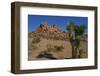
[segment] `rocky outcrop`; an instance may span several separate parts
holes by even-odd
[[[55,25],[56,24],[52,25],[47,24],[49,23],[43,23],[45,24],[40,24],[39,28],[36,30],[38,33],[42,33],[40,32],[44,33],[57,34],[63,33],[64,32]]]
[[[40,24],[39,26],[35,31],[31,32],[28,34],[29,38],[32,37],[37,37],[37,36],[49,39],[49,38],[52,39],[61,40],[65,40],[69,38],[69,33],[62,30],[56,25],[55,24],[51,25],[47,24],[49,23],[43,23],[45,24]],[[87,40],[87,34],[85,34],[84,33],[83,40]]]
[[[30,32],[29,35],[29,37],[36,37],[37,35],[40,36],[49,38],[52,37],[50,38],[54,37],[52,38],[57,37],[66,37],[67,34],[68,33],[62,30],[56,25],[54,24],[55,25],[50,25],[47,23],[43,23],[45,24],[40,24],[40,25],[34,32]]]

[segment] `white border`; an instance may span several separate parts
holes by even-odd
[[[82,66],[87,66],[94,65],[94,11],[83,10],[63,9],[47,8],[31,7],[21,7],[20,10],[20,20],[21,18],[20,23],[20,45],[21,43],[20,48],[20,65],[21,63],[20,68],[21,70],[30,69],[36,69],[51,68],[69,67]],[[41,61],[43,60],[37,61],[28,61],[28,14],[39,15],[47,15],[62,16],[73,16],[88,17],[88,58],[86,59],[76,59],[60,60],[45,60]]]

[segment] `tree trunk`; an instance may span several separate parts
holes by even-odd
[[[77,58],[77,51],[75,46],[75,42],[74,41],[71,43],[72,47],[72,58]]]

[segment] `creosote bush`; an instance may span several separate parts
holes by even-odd
[[[50,44],[47,44],[47,50],[50,51],[54,50],[54,46]]]
[[[47,50],[50,51],[61,51],[65,48],[61,45],[55,45],[47,44]]]
[[[37,49],[38,47],[34,44],[32,44],[32,49]]]
[[[41,37],[34,37],[32,41],[33,45],[35,43],[39,43],[41,41],[40,38]]]
[[[61,45],[59,46],[55,45],[54,47],[56,50],[57,51],[61,51],[65,48]]]

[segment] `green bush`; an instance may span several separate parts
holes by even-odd
[[[30,45],[32,46],[32,49],[37,49],[38,47],[34,44]]]
[[[53,39],[55,40],[59,40],[59,36],[54,36]]]
[[[39,43],[40,41],[40,37],[34,37],[32,41],[33,45],[35,43]]]
[[[50,51],[54,50],[54,46],[50,44],[47,44],[47,50]]]
[[[61,51],[65,48],[61,45],[55,45],[47,44],[47,50],[50,51]]]
[[[60,46],[55,45],[54,47],[56,51],[62,51],[64,48],[62,45]]]

